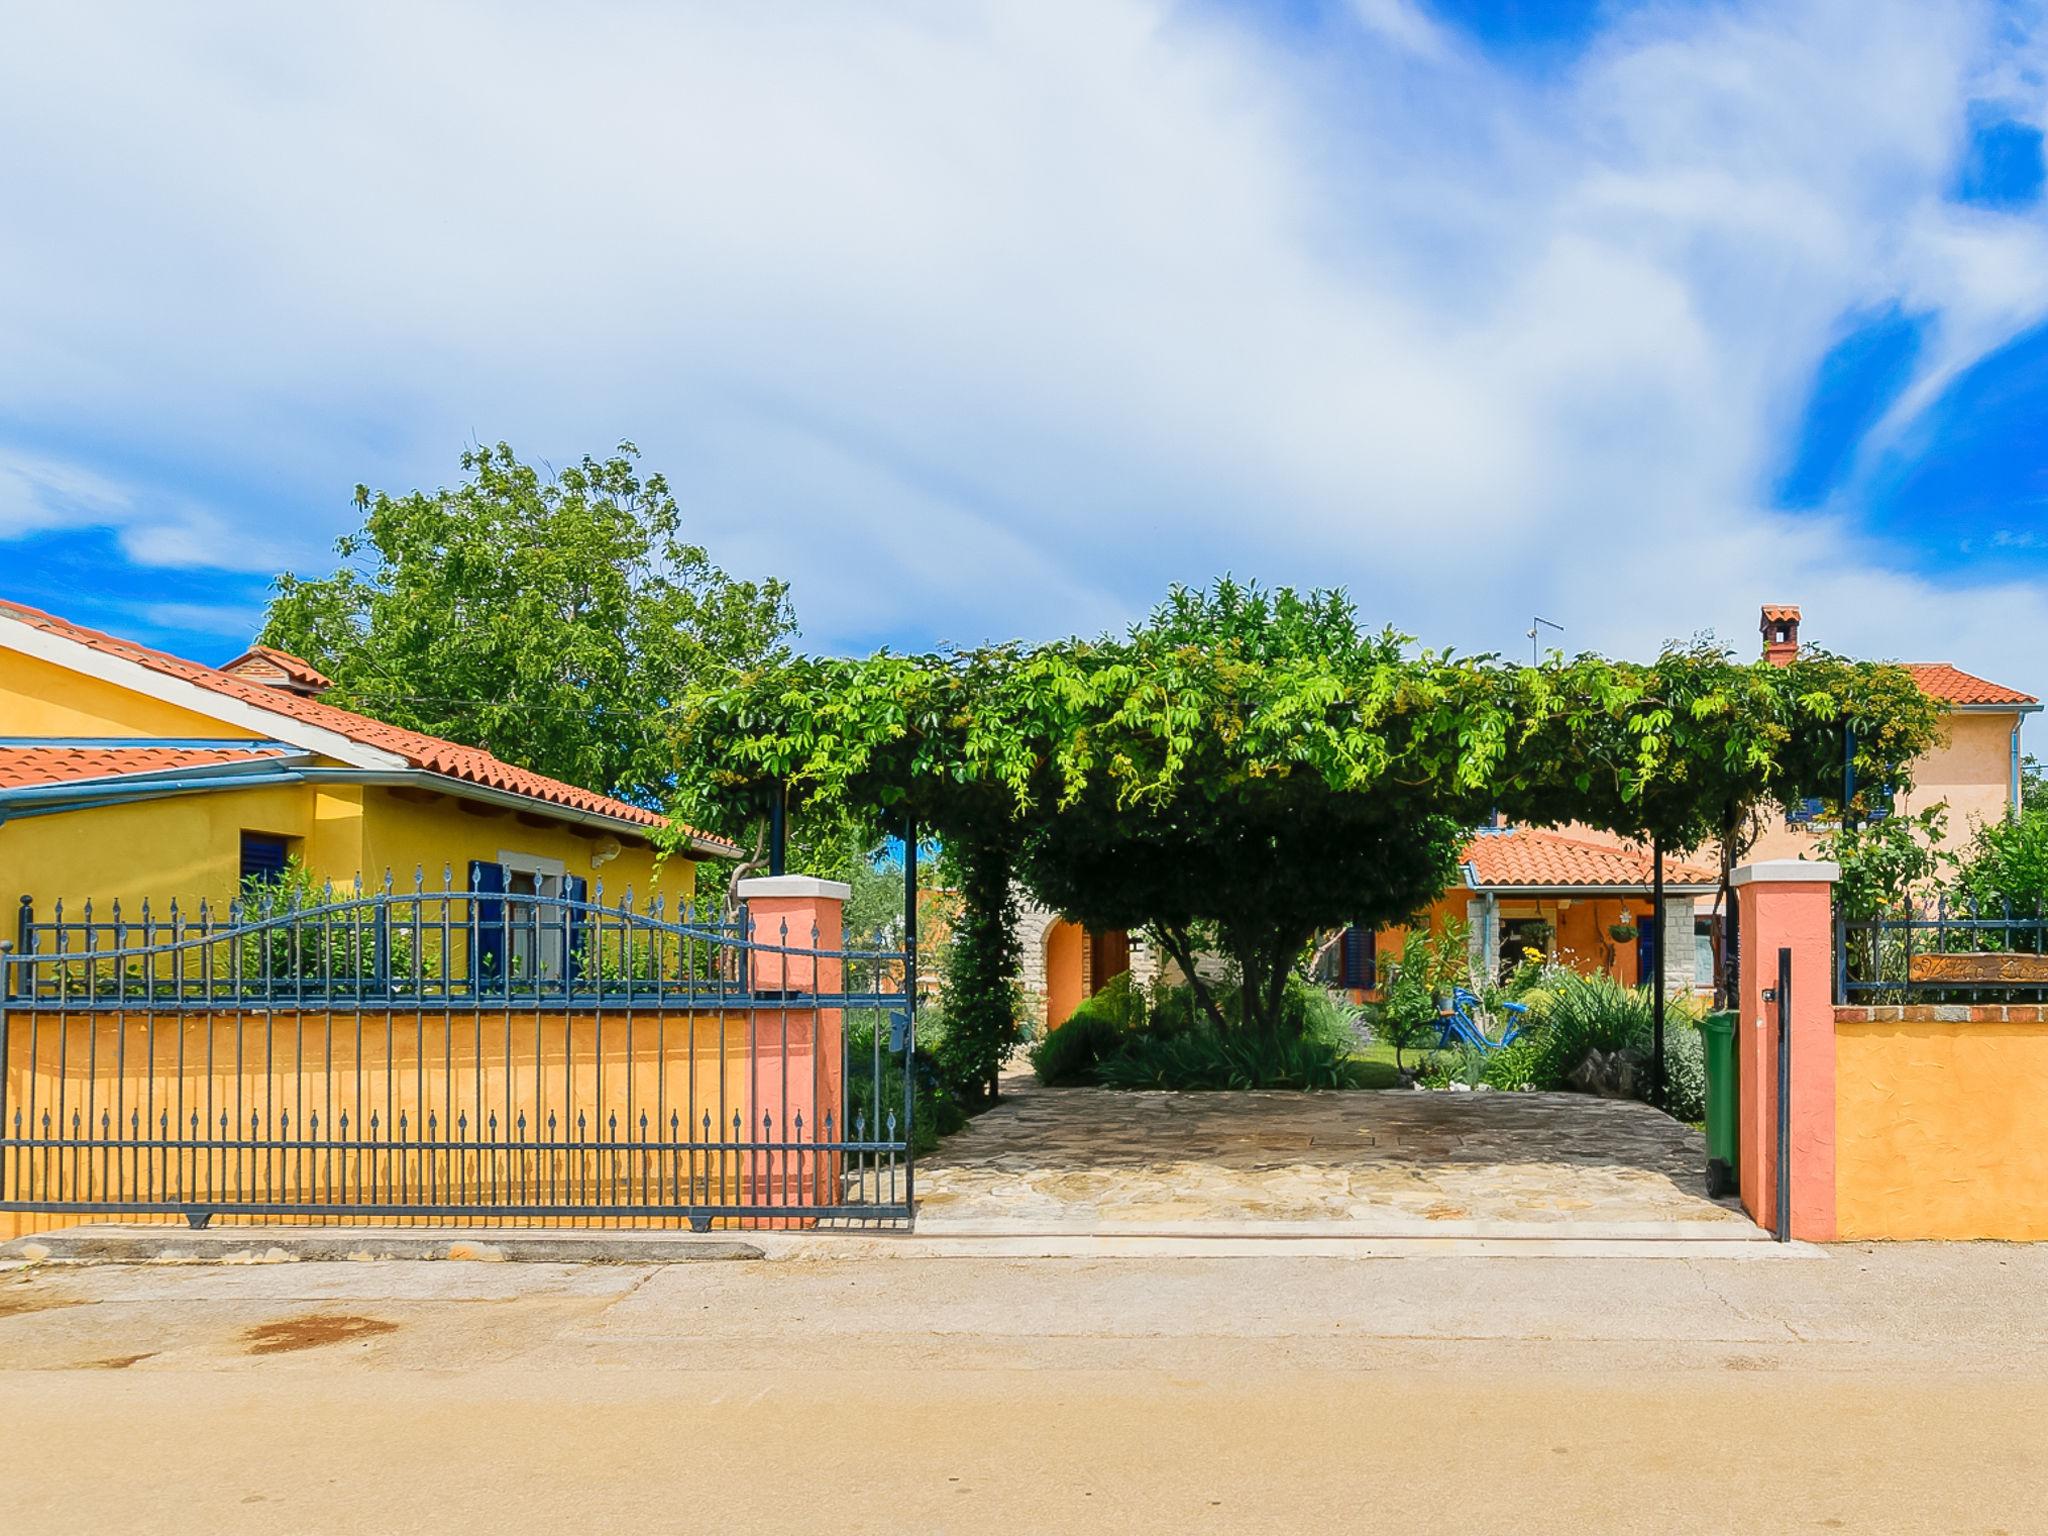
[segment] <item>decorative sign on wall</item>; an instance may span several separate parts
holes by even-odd
[[[2048,984],[2048,955],[2013,953],[1935,953],[1913,954],[1909,967],[1909,978],[1913,983],[1996,984]]]

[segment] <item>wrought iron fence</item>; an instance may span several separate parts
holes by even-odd
[[[437,889],[260,894],[232,904],[18,912],[14,944],[0,946],[0,1210],[182,1214],[199,1226],[215,1215],[652,1220],[780,1225],[904,1222],[912,1202],[913,957],[789,931],[623,897],[454,888],[452,871]]]
[[[1837,909],[1835,944],[1835,1000],[1845,1003],[1973,1003],[2048,999],[2048,908],[2015,910],[2008,901],[1988,910],[1971,901],[1953,905],[1944,895],[1928,905],[1916,905],[1872,918],[1849,920]]]

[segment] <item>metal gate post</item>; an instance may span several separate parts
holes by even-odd
[[[1777,953],[1777,979],[1774,1002],[1778,1024],[1776,1130],[1777,1145],[1775,1238],[1780,1244],[1791,1241],[1791,1123],[1792,949],[1782,946]]]
[[[915,816],[905,815],[904,1001],[906,1022],[903,1058],[904,1084],[905,1204],[915,1216],[915,1128],[913,1119],[916,1075],[915,1036],[917,1000],[918,900],[919,889],[918,828]]]

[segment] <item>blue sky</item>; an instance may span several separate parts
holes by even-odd
[[[1801,602],[1810,638],[1850,651],[1957,663],[2048,694],[2048,218],[2042,192],[2048,32],[2038,5],[1797,0],[1742,5],[1509,0],[948,0],[802,7],[485,6],[50,6],[15,19],[0,78],[0,593],[212,660],[246,640],[276,569],[324,570],[358,480],[392,490],[447,482],[464,443],[500,440],[554,462],[631,437],[675,483],[697,533],[732,570],[790,576],[809,643],[826,649],[1047,634],[1121,623],[1173,581],[1236,574],[1351,586],[1367,615],[1462,649],[1519,649],[1532,612],[1563,621],[1566,645],[1636,653],[1707,628],[1749,647],[1761,601]]]

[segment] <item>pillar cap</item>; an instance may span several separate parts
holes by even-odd
[[[848,883],[806,875],[784,875],[746,878],[739,882],[738,893],[742,901],[763,898],[805,898],[837,900],[843,902],[851,898],[852,888]]]
[[[1842,867],[1836,862],[1821,860],[1777,859],[1757,861],[1739,866],[1730,874],[1730,886],[1738,888],[1752,884],[1797,883],[1815,884],[1832,883],[1839,879]]]

